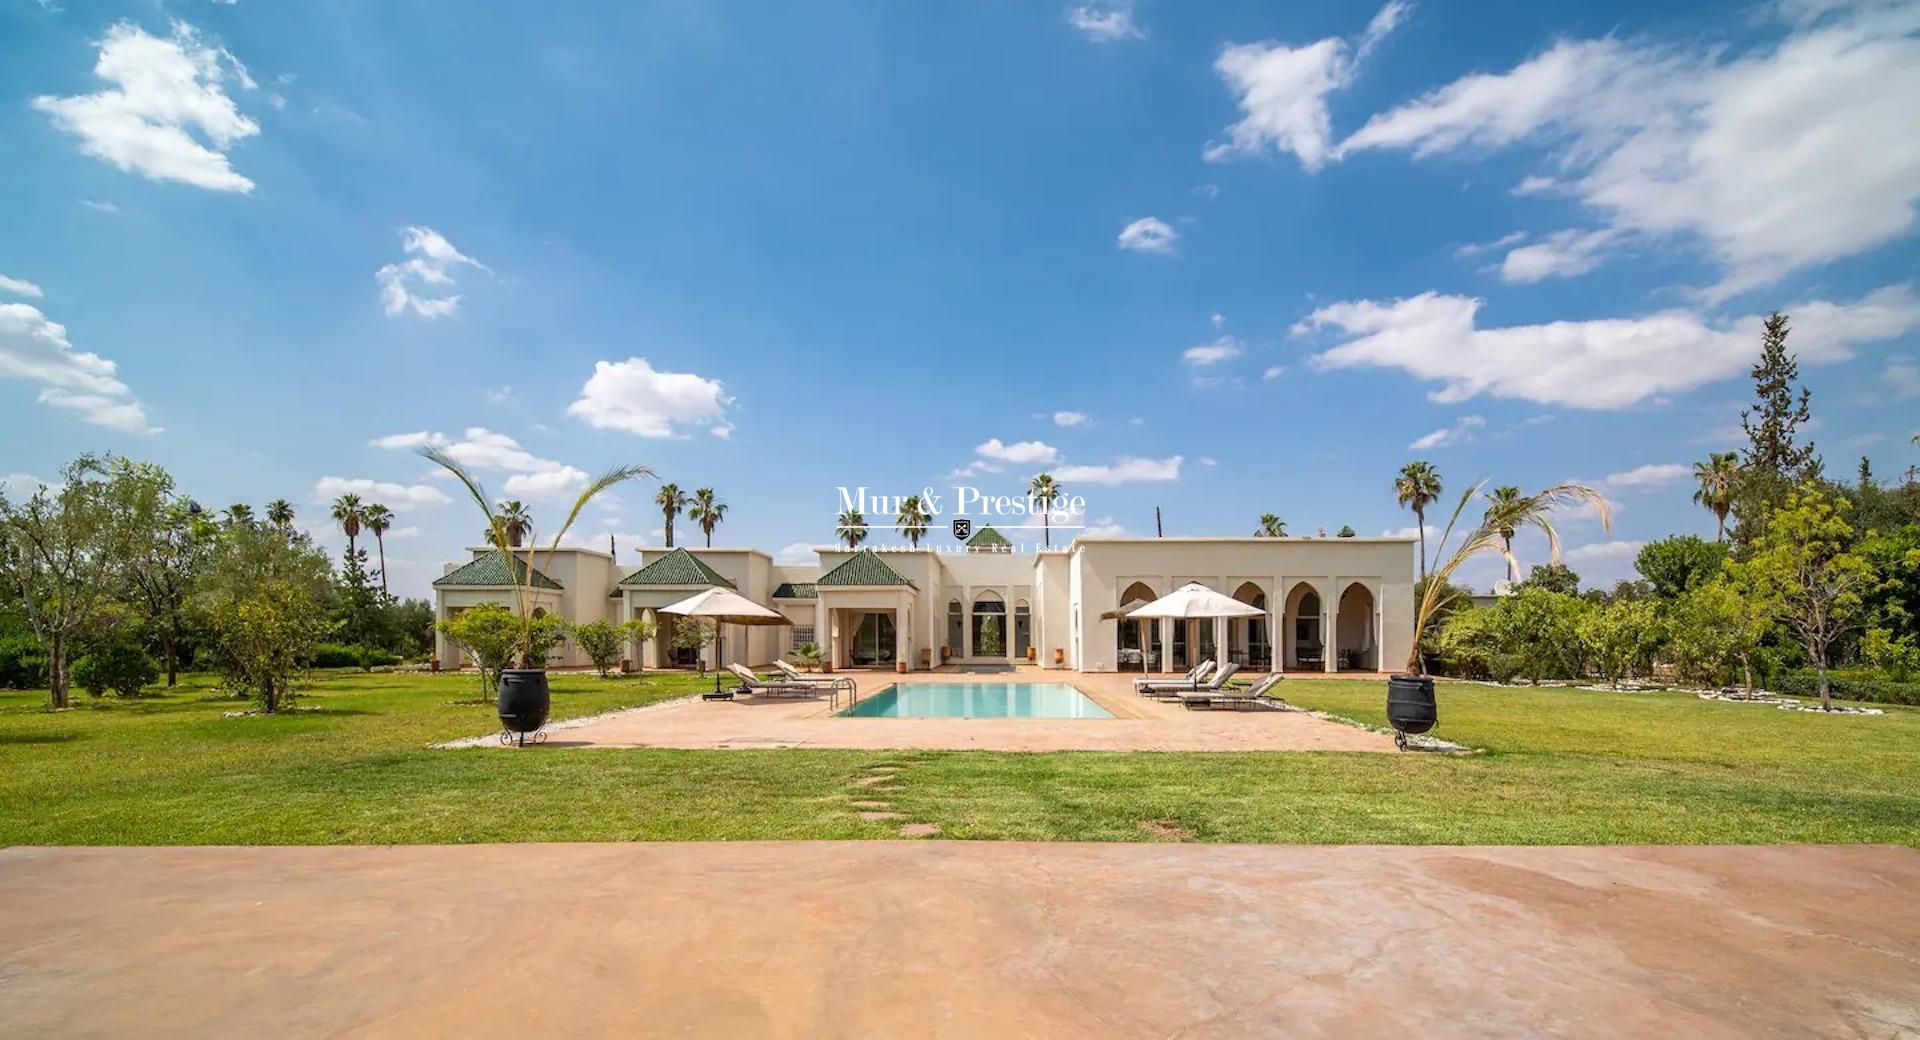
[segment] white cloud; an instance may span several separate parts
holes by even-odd
[[[1073,427],[1088,424],[1089,418],[1084,412],[1064,411],[1055,411],[1052,415],[1052,420],[1058,427]]]
[[[530,453],[513,437],[481,427],[469,427],[458,441],[432,430],[375,437],[370,446],[391,450],[412,450],[424,445],[439,447],[456,461],[473,471],[497,471],[509,474],[502,488],[507,495],[531,498],[559,498],[573,496],[585,485],[589,476],[580,469]]]
[[[1218,460],[1210,456],[1201,456],[1196,461],[1203,466],[1210,468],[1217,467],[1219,464]]]
[[[1509,283],[1530,284],[1552,277],[1570,277],[1588,272],[1603,263],[1602,251],[1621,237],[1619,232],[1611,229],[1588,231],[1569,229],[1552,233],[1543,240],[1511,250],[1504,258],[1499,269],[1501,279]]]
[[[1473,439],[1473,431],[1486,426],[1486,420],[1477,414],[1460,417],[1452,426],[1440,428],[1418,438],[1409,444],[1408,449],[1414,451],[1421,451],[1468,442]]]
[[[368,442],[370,446],[391,450],[410,449],[426,445],[445,446],[447,439],[441,434],[425,431],[395,434],[375,438]]]
[[[1087,525],[1076,534],[1076,538],[1098,538],[1125,537],[1128,533],[1126,528],[1111,517],[1102,517]]]
[[[819,562],[817,555],[813,550],[813,543],[798,540],[783,547],[775,554],[775,563],[780,564],[810,564]]]
[[[1119,248],[1131,251],[1170,255],[1175,252],[1175,244],[1179,236],[1177,229],[1155,217],[1149,216],[1135,220],[1127,225],[1116,238]]]
[[[1589,563],[1599,561],[1632,561],[1647,543],[1643,541],[1625,540],[1616,540],[1588,544],[1566,551],[1563,555],[1563,560],[1568,563]]]
[[[1525,240],[1529,234],[1524,231],[1514,231],[1492,241],[1483,243],[1469,243],[1459,246],[1454,253],[1458,256],[1468,257],[1507,248]]]
[[[1118,457],[1111,465],[1063,465],[1052,470],[1056,479],[1065,484],[1119,485],[1133,483],[1174,481],[1178,479],[1183,459],[1176,455],[1160,460],[1124,456]]]
[[[517,473],[508,477],[504,484],[504,490],[508,495],[531,498],[556,498],[576,496],[585,486],[589,476],[583,471],[573,467],[564,465],[554,469],[528,473]]]
[[[176,20],[169,38],[156,37],[129,21],[112,25],[100,44],[94,74],[109,86],[96,93],[65,97],[44,95],[33,98],[32,107],[48,115],[59,129],[79,138],[82,151],[117,167],[155,180],[174,181],[216,191],[251,192],[254,182],[232,169],[227,153],[236,143],[259,132],[259,125],[242,114],[223,86],[229,74],[247,90],[255,86],[244,68],[227,50],[203,43],[195,28]]]
[[[1186,363],[1198,366],[1209,366],[1233,359],[1243,353],[1242,345],[1236,337],[1224,336],[1212,343],[1194,346],[1186,349],[1181,356]]]
[[[1421,536],[1423,526],[1429,543],[1436,543],[1442,534],[1441,528],[1433,523],[1425,525],[1412,526],[1383,530],[1381,537],[1398,538],[1417,538]]]
[[[486,403],[495,405],[508,403],[514,399],[514,388],[510,385],[504,384],[498,387],[486,390],[483,395]]]
[[[386,540],[391,541],[416,539],[422,537],[425,531],[418,526],[411,525],[402,527],[393,528],[387,531],[384,536]]]
[[[1337,155],[1370,148],[1408,149],[1417,157],[1533,145],[1560,171],[1560,179],[1528,178],[1522,190],[1563,188],[1601,216],[1610,230],[1696,238],[1720,266],[1720,281],[1706,293],[1713,300],[1770,283],[1796,270],[1872,248],[1911,232],[1920,195],[1920,145],[1909,100],[1920,93],[1920,7],[1910,3],[1832,5],[1833,17],[1798,20],[1777,43],[1744,51],[1608,39],[1562,41],[1505,72],[1469,75],[1371,119],[1338,147]]]
[[[1896,400],[1906,400],[1920,397],[1920,365],[1911,357],[1892,357],[1887,360],[1880,379],[1881,386]]]
[[[452,500],[438,488],[422,484],[407,485],[363,478],[345,478],[325,475],[317,481],[311,494],[315,501],[324,502],[349,493],[360,495],[363,500],[376,501],[389,505],[427,506],[445,504]]]
[[[1223,328],[1227,320],[1224,314],[1216,312],[1210,315],[1209,321],[1214,329],[1218,330]]]
[[[1066,14],[1067,22],[1087,38],[1096,42],[1106,43],[1130,39],[1145,39],[1147,34],[1133,19],[1133,3],[1124,0],[1103,0],[1099,2],[1078,4],[1069,8]]]
[[[452,273],[457,267],[470,266],[485,272],[491,270],[477,260],[462,253],[437,231],[423,226],[410,226],[402,229],[402,242],[407,258],[399,262],[386,264],[375,272],[387,316],[398,316],[410,310],[419,317],[431,319],[449,316],[457,313],[462,296],[447,292],[456,283]]]
[[[983,458],[1016,465],[1050,464],[1058,458],[1058,449],[1037,440],[1006,444],[997,438],[992,438],[976,447],[976,454]]]
[[[732,432],[725,409],[733,400],[726,396],[722,382],[690,373],[665,372],[654,369],[645,358],[631,357],[621,362],[597,361],[578,398],[568,408],[568,413],[596,428],[619,430],[652,439],[677,436],[676,425],[712,425],[722,439]]]
[[[49,481],[34,475],[25,473],[9,473],[0,476],[0,490],[18,502],[29,498],[43,488],[52,488],[53,484]]]
[[[110,201],[103,201],[81,198],[80,204],[95,211],[110,214],[119,214],[122,210],[117,204]]]
[[[1262,374],[1263,381],[1272,381],[1277,379],[1286,373],[1287,367],[1280,365],[1273,365],[1266,368]]]
[[[1611,488],[1647,488],[1660,487],[1690,477],[1693,471],[1689,466],[1682,464],[1645,464],[1626,471],[1609,474],[1603,482]]]
[[[1759,350],[1761,316],[1711,322],[1692,311],[1677,309],[1637,318],[1563,321],[1501,328],[1479,328],[1476,319],[1483,300],[1431,292],[1385,303],[1365,300],[1336,303],[1320,308],[1296,326],[1296,333],[1331,329],[1352,338],[1309,359],[1318,368],[1382,367],[1400,369],[1420,379],[1444,384],[1429,397],[1440,403],[1457,404],[1482,394],[1595,410],[1617,409],[1744,373]],[[1852,303],[1808,302],[1788,308],[1794,327],[1791,343],[1803,363],[1813,365],[1848,359],[1855,344],[1887,339],[1920,327],[1920,301],[1907,286],[1888,286]]]
[[[73,350],[64,326],[50,320],[34,306],[20,303],[0,304],[0,378],[13,378],[40,385],[39,402],[74,413],[85,422],[125,432],[151,434],[163,432],[149,424],[144,408],[117,374],[117,363],[92,353]]]
[[[4,275],[0,275],[0,291],[14,295],[30,298],[40,298],[44,296],[42,289],[36,284],[26,280],[14,278]]]
[[[1220,161],[1237,154],[1257,154],[1269,148],[1296,156],[1308,170],[1316,170],[1334,156],[1327,97],[1351,84],[1368,53],[1408,14],[1412,5],[1393,0],[1376,14],[1358,43],[1331,36],[1299,47],[1277,42],[1228,45],[1219,54],[1213,66],[1235,96],[1243,118],[1226,129],[1226,141],[1210,143],[1203,154],[1209,161]]]

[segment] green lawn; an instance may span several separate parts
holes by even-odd
[[[322,677],[294,715],[224,718],[242,707],[196,675],[176,691],[133,701],[86,699],[72,712],[47,713],[43,694],[0,692],[0,844],[359,843],[891,837],[898,825],[858,820],[849,802],[875,796],[953,838],[1136,841],[1171,835],[1218,842],[1481,843],[1891,842],[1920,846],[1920,711],[1892,708],[1885,717],[1825,717],[1681,696],[1442,685],[1440,737],[1486,750],[1478,755],[1303,753],[1165,754],[830,751],[430,750],[427,745],[494,727],[472,677],[345,674]],[[703,685],[689,677],[602,680],[571,674],[554,678],[556,718],[677,697]],[[1381,682],[1289,683],[1294,702],[1382,724]],[[873,765],[899,765],[898,789],[878,794],[852,784]]]

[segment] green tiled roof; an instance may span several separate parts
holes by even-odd
[[[966,544],[971,548],[977,548],[1011,546],[1012,543],[991,526],[984,526],[973,535]]]
[[[507,587],[516,584],[508,569],[507,559],[498,549],[489,552],[433,581],[431,586],[438,588],[467,586],[478,587]],[[557,590],[564,587],[535,568],[529,583],[532,587]],[[512,576],[523,576],[527,568],[525,561],[517,556],[512,558]]]
[[[892,568],[873,551],[866,548],[822,576],[816,582],[816,586],[912,586],[912,582]]]
[[[651,586],[715,586],[737,588],[734,584],[683,547],[675,549],[618,582],[620,587]]]
[[[815,583],[780,583],[772,593],[772,598],[801,599],[816,599],[818,594]]]

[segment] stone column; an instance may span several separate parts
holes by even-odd
[[[910,646],[908,635],[910,620],[910,612],[905,606],[896,606],[894,613],[896,625],[895,649],[896,653],[896,670],[900,670],[900,666],[904,665],[906,670],[911,670],[914,664],[909,660]]]
[[[646,608],[640,611],[642,619],[651,622],[654,626],[653,635],[641,642],[639,660],[643,669],[657,669],[661,667],[660,656],[660,622],[657,612],[651,608]]]
[[[1339,646],[1339,634],[1337,629],[1340,595],[1337,577],[1329,577],[1329,586],[1331,594],[1322,596],[1322,608],[1326,618],[1322,626],[1324,654],[1323,671],[1330,673],[1338,672]]]

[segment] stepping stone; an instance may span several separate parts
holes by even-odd
[[[867,787],[892,781],[897,778],[890,775],[879,775],[857,778],[852,782],[858,786]]]
[[[868,800],[855,800],[849,804],[858,809],[878,809],[882,810],[892,808],[892,803],[884,801]]]
[[[926,837],[935,835],[940,833],[940,828],[937,824],[923,823],[910,823],[900,826],[900,834],[905,837]]]
[[[905,814],[891,811],[863,811],[858,813],[859,818],[865,822],[872,822],[901,819],[905,818]]]

